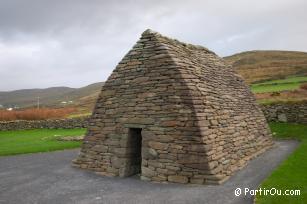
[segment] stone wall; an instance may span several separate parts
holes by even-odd
[[[287,104],[281,103],[283,104],[278,104],[262,105],[261,107],[264,113],[267,120],[267,121],[282,122],[298,123],[307,124],[307,102],[305,103],[295,103]]]
[[[12,130],[33,129],[41,128],[52,129],[58,129],[81,128],[88,128],[88,122],[89,118],[87,116],[82,118],[64,119],[32,121],[23,120],[15,121],[0,121],[0,130]],[[282,104],[261,105],[261,108],[268,122],[285,122],[296,123],[307,124],[307,103],[287,104],[282,103]]]
[[[38,129],[42,128],[49,129],[63,129],[82,128],[86,128],[88,125],[88,117],[84,117],[85,118],[60,119],[41,120],[35,121],[22,120],[16,121],[6,121],[0,122],[0,130],[15,130],[34,129]]]
[[[53,129],[84,128],[88,128],[88,123],[89,117],[82,117],[84,118],[60,119],[45,120],[33,121],[24,120],[12,121],[4,121],[0,122],[0,130],[17,130],[31,129],[44,128],[49,129]],[[300,123],[307,124],[307,103],[287,104],[282,103],[278,104],[262,105],[260,106],[268,122],[281,122]]]

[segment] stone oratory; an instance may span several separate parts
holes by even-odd
[[[237,170],[242,167],[252,158],[267,150],[273,144],[271,134],[264,116],[249,88],[231,66],[213,52],[204,47],[183,43],[147,29],[138,41],[117,66],[103,86],[90,120],[89,127],[78,158],[74,160],[73,165],[82,168],[92,170],[106,176],[116,176],[125,177],[138,174],[141,179],[150,181],[203,184],[218,184],[223,182]]]

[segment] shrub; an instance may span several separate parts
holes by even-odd
[[[307,90],[307,83],[304,83],[300,85],[300,89]]]
[[[40,109],[35,109],[15,110],[11,111],[5,110],[0,110],[0,121],[4,121],[21,120],[34,120],[53,119],[58,119],[67,117],[70,113],[74,112],[76,110],[73,108],[61,108],[57,109],[47,108],[44,108]]]
[[[280,92],[273,92],[269,95],[274,96],[280,96]]]

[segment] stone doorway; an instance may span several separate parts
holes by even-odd
[[[129,128],[128,136],[129,146],[131,154],[130,159],[131,168],[130,175],[134,175],[139,174],[141,173],[142,159],[142,133],[141,135],[142,129],[140,128]]]

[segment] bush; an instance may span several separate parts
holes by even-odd
[[[34,120],[53,119],[58,119],[67,117],[70,113],[74,112],[76,110],[73,108],[65,108],[55,109],[47,108],[44,108],[40,109],[35,109],[15,110],[11,111],[5,110],[0,110],[0,121],[4,121],[21,120]]]
[[[300,89],[307,90],[307,83],[304,83],[300,85]]]
[[[272,96],[280,96],[280,92],[273,92],[269,95]]]

